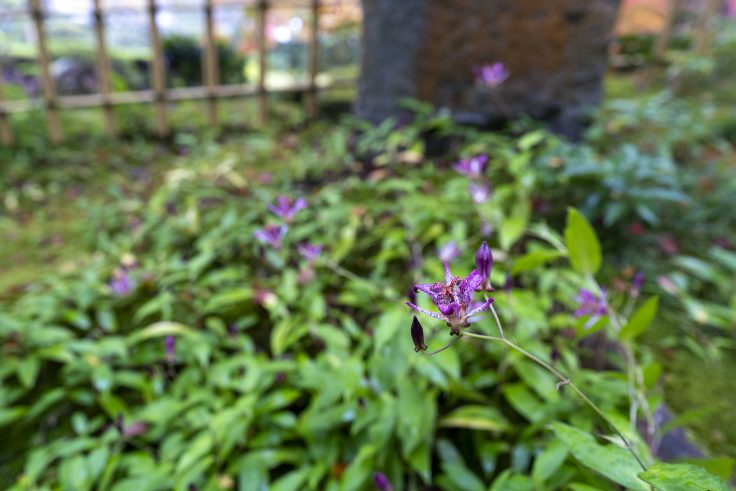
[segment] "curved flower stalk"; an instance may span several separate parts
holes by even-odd
[[[423,313],[446,323],[451,329],[451,333],[457,336],[449,344],[429,354],[434,355],[448,349],[464,336],[502,343],[521,354],[554,375],[558,379],[557,390],[566,385],[573,391],[602,419],[620,439],[641,468],[646,471],[647,467],[641,459],[631,443],[605,413],[579,388],[567,377],[549,363],[519,346],[504,336],[502,324],[492,304],[494,299],[486,297],[486,301],[477,309],[468,310],[472,295],[484,282],[484,278],[488,278],[487,284],[490,288],[490,271],[492,264],[492,257],[489,246],[484,242],[476,254],[478,270],[474,270],[465,278],[453,276],[447,263],[445,263],[445,283],[437,283],[416,285],[415,290],[429,294],[439,313],[420,308],[410,301],[406,303],[412,310]],[[491,336],[459,329],[469,325],[470,318],[486,310],[491,310],[501,336]],[[580,293],[581,305],[577,312],[585,310],[585,314],[602,312],[603,307],[607,308],[603,294],[599,297],[586,289]],[[412,322],[411,335],[416,352],[423,352],[427,350],[421,325],[415,315]]]

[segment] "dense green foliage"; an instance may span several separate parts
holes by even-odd
[[[636,400],[642,420],[670,398],[665,348],[699,359],[733,356],[736,254],[732,207],[734,143],[720,108],[735,103],[725,91],[709,105],[676,89],[606,104],[587,141],[573,145],[523,122],[497,135],[455,126],[447,116],[415,102],[416,121],[399,129],[391,122],[375,128],[350,120],[314,127],[298,136],[288,132],[251,134],[222,142],[181,133],[167,149],[146,143],[95,149],[127,178],[102,184],[91,169],[67,167],[35,172],[38,161],[75,163],[78,151],[25,147],[8,158],[4,226],[41,202],[62,203],[76,184],[105,188],[83,204],[84,232],[68,266],[3,296],[0,314],[0,485],[17,489],[278,489],[371,489],[373,472],[385,473],[397,489],[498,490],[549,490],[681,489],[684,481],[705,489],[727,489],[722,480],[731,477],[733,460],[701,459],[696,465],[658,464],[649,439],[630,427],[631,400]],[[403,304],[412,284],[439,281],[444,274],[437,250],[454,241],[462,253],[451,261],[454,273],[465,276],[473,267],[473,253],[484,238],[494,248],[495,305],[510,339],[570,377],[624,434],[649,467],[644,473],[601,418],[548,372],[505,345],[466,337],[436,356],[415,354],[409,334],[412,312]],[[263,226],[282,223],[266,207],[281,195],[306,198],[309,206],[297,214],[279,251],[257,242],[252,235]],[[455,159],[484,153],[491,157],[485,179],[493,190],[487,201],[475,204],[468,191],[468,178],[450,168]],[[604,285],[613,314],[595,322],[574,316],[579,288],[595,289]],[[430,350],[441,348],[449,339],[445,325],[423,318]],[[305,241],[325,247],[313,264],[297,252]],[[498,334],[491,315],[470,327],[476,333]],[[641,296],[631,294],[631,281],[639,269],[648,276]],[[144,174],[127,160],[160,161]],[[712,448],[729,452],[736,440],[728,435]],[[715,428],[728,411],[706,417],[706,430]],[[131,288],[111,287],[125,270]],[[657,425],[654,441],[667,429]]]

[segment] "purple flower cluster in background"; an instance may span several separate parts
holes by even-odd
[[[608,313],[608,305],[603,291],[600,297],[588,289],[582,288],[575,299],[578,307],[573,314],[577,317],[591,316],[584,326],[587,329],[593,326],[600,318]]]
[[[448,263],[457,258],[461,253],[460,249],[455,241],[451,241],[444,244],[438,251],[438,257],[443,263],[448,262]]]
[[[453,165],[453,168],[458,172],[472,179],[479,179],[483,177],[488,163],[488,156],[484,154],[480,154],[472,157],[460,160]]]
[[[307,200],[302,197],[293,200],[286,196],[279,196],[273,204],[269,204],[268,208],[273,214],[282,219],[284,223],[268,225],[253,232],[254,237],[260,242],[269,246],[274,250],[278,251],[282,248],[283,240],[296,216],[299,212],[307,207]],[[321,245],[304,242],[296,246],[298,254],[306,261],[299,272],[298,279],[300,284],[307,283],[312,280],[314,276],[314,272],[313,268],[314,264],[319,257],[322,251]]]
[[[483,183],[469,182],[469,193],[474,203],[481,204],[487,201],[490,196],[490,188],[487,183]]]
[[[108,285],[114,295],[120,297],[128,295],[133,289],[133,285],[126,268],[118,268],[113,272],[113,276]]]
[[[499,62],[496,62],[492,64],[483,65],[475,70],[476,80],[481,85],[491,88],[495,88],[501,85],[510,76],[509,72],[503,63]]]
[[[485,173],[488,163],[488,156],[484,154],[480,154],[469,158],[461,159],[453,165],[454,170],[470,179],[469,188],[469,194],[474,203],[481,204],[487,201],[491,194],[490,188],[487,182],[484,181]]]
[[[259,241],[270,246],[276,250],[280,250],[282,245],[282,241],[289,228],[285,225],[270,225],[260,229],[256,230],[253,235]]]
[[[288,223],[292,223],[297,213],[307,207],[307,201],[302,197],[299,198],[293,201],[289,198],[285,196],[279,196],[277,199],[275,204],[268,205],[269,210],[277,216],[281,218]]]
[[[298,244],[297,249],[300,255],[307,261],[312,264],[317,260],[320,255],[322,250],[322,246],[310,243]]]

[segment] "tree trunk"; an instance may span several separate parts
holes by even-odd
[[[589,109],[599,103],[603,76],[607,65],[607,49],[620,0],[364,0],[363,54],[356,111],[359,116],[377,123],[389,117],[402,117],[399,101],[403,98],[416,98],[451,110],[458,121],[489,125],[501,123],[525,114],[545,121],[552,130],[573,137],[579,136],[589,120]],[[505,65],[511,75],[504,83],[494,88],[481,85],[475,81],[475,69],[498,61]]]

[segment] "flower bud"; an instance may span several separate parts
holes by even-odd
[[[375,488],[379,491],[393,491],[392,485],[386,475],[380,472],[374,472],[373,477],[373,481]]]
[[[486,241],[484,241],[476,253],[475,260],[476,258],[476,269],[483,279],[483,283],[481,288],[488,291],[492,291],[490,280],[491,271],[493,263],[493,259],[492,252]]]
[[[428,348],[424,342],[424,335],[423,328],[421,324],[418,320],[414,315],[411,327],[411,335],[413,343],[415,348],[415,352],[424,351]]]

